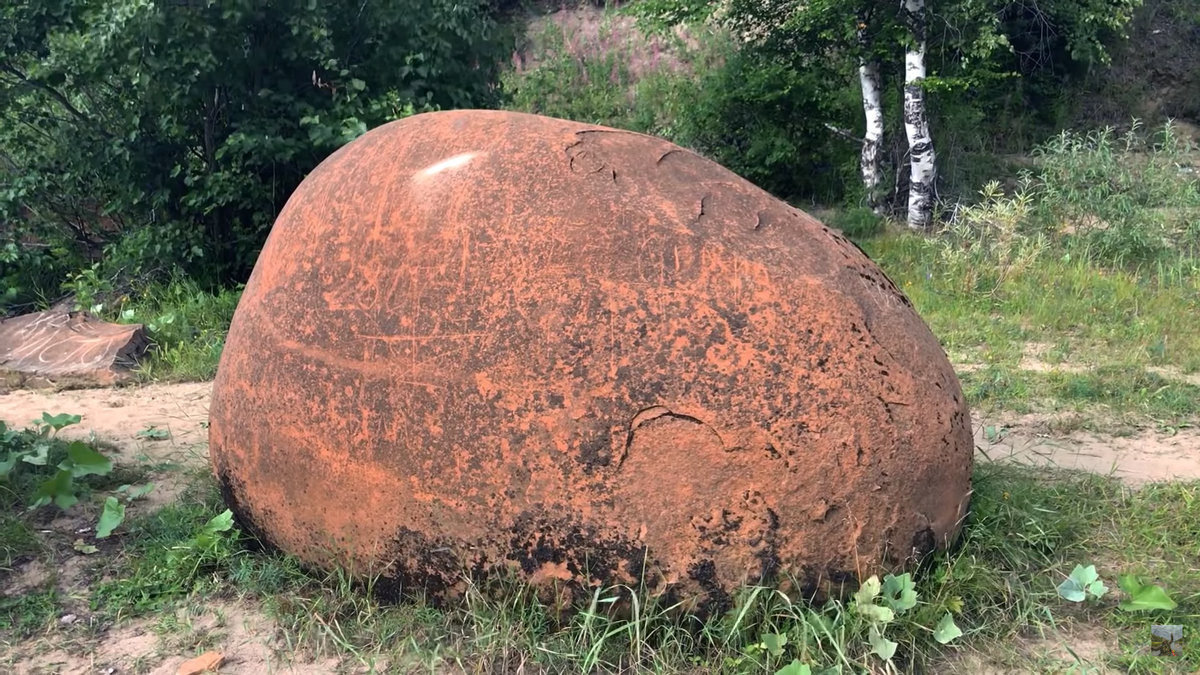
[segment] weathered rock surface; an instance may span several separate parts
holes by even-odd
[[[212,464],[226,494],[242,521],[266,540],[319,566],[342,565],[439,596],[460,591],[462,578],[510,567],[546,587],[627,582],[724,605],[735,587],[788,573],[810,592],[862,574],[901,568],[954,538],[967,507],[973,447],[968,413],[957,378],[935,338],[902,294],[862,252],[835,232],[714,163],[659,139],[605,128],[515,113],[458,111],[420,115],[373,130],[331,156],[306,179],[280,215],[237,309],[214,387],[210,429]]]
[[[141,324],[120,325],[104,322],[85,312],[52,310],[0,319],[0,374],[8,387],[60,387],[107,386],[130,379],[138,358],[145,352],[149,342]]]

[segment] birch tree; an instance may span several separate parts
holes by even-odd
[[[869,32],[869,15],[860,9],[856,37],[861,54],[859,61],[859,76],[865,122],[865,130],[861,153],[860,168],[867,204],[876,214],[881,214],[883,210],[880,188],[882,181],[881,155],[884,130],[884,120],[881,96],[882,89],[879,60],[873,52]]]
[[[928,230],[932,222],[933,206],[937,175],[936,155],[930,131],[923,84],[926,76],[925,54],[928,19],[926,0],[902,0],[902,14],[911,41],[905,53],[905,73],[903,119],[909,147],[910,161],[910,181],[908,197],[907,226],[916,230]]]
[[[880,0],[812,0],[802,3],[791,0],[644,0],[631,6],[631,11],[650,29],[660,31],[678,24],[691,22],[715,24],[728,31],[741,46],[783,57],[823,53],[826,60],[833,54],[843,54],[858,59],[857,73],[861,89],[865,131],[862,139],[842,128],[844,120],[827,120],[825,126],[835,133],[861,141],[860,174],[868,206],[877,213],[883,213],[882,175],[882,157],[884,126],[880,50],[876,40],[887,28],[877,25],[882,16]],[[895,40],[894,34],[889,34],[885,40]]]
[[[843,0],[814,0],[801,4],[788,0],[724,0],[715,16],[743,43],[760,47],[767,46],[777,51],[842,52],[857,59],[864,127],[859,168],[867,205],[875,212],[882,214],[882,158],[884,123],[880,50],[875,41],[880,35],[878,0],[858,0],[848,3]],[[827,126],[844,136],[854,137],[830,122]]]
[[[983,97],[1035,97],[1034,77],[1044,73],[1060,80],[1068,68],[1107,61],[1107,46],[1124,34],[1133,11],[1143,0],[1041,0],[1035,4],[1014,0],[941,0],[931,9],[924,0],[849,0],[639,0],[629,5],[631,13],[660,25],[699,22],[715,23],[735,37],[740,47],[806,63],[819,63],[851,80],[856,72],[862,95],[863,137],[848,131],[849,118],[823,120],[826,128],[861,142],[860,177],[869,205],[879,213],[884,211],[882,183],[885,119],[883,78],[904,77],[902,119],[910,155],[906,222],[913,230],[928,230],[932,225],[939,171],[926,101],[930,95],[961,103],[982,115],[997,108]],[[936,65],[936,72],[927,72],[927,49]],[[937,31],[930,33],[931,15],[935,8]],[[796,115],[812,114],[798,109]]]

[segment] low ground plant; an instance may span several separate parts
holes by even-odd
[[[1150,624],[1184,625],[1187,631],[1199,630],[1200,584],[1189,563],[1200,529],[1200,483],[1172,483],[1146,486],[1135,492],[1112,478],[991,463],[976,466],[972,511],[955,549],[933,556],[914,573],[868,577],[856,591],[818,604],[764,587],[747,587],[735,596],[731,611],[701,624],[647,596],[642,588],[600,587],[570,614],[544,605],[526,585],[503,577],[485,586],[469,583],[463,599],[437,609],[417,599],[397,604],[382,604],[367,581],[311,570],[287,555],[266,549],[239,531],[208,473],[200,473],[176,503],[126,519],[114,544],[86,557],[94,584],[66,590],[49,583],[0,600],[0,641],[63,628],[58,619],[84,599],[93,626],[141,618],[178,616],[180,609],[233,598],[257,604],[278,626],[277,638],[293,658],[334,657],[365,668],[403,667],[603,673],[651,672],[812,674],[821,673],[947,672],[968,655],[982,653],[1009,667],[1032,668],[1036,654],[1021,646],[1041,633],[1059,633],[1086,625],[1116,631],[1118,644],[1106,665],[1132,673],[1186,673],[1200,666],[1195,654],[1184,650],[1173,662],[1147,655]],[[41,544],[50,561],[83,553]],[[158,628],[166,634],[185,628],[169,620]],[[2,529],[6,551],[14,546],[13,534]],[[16,537],[38,541],[42,534],[26,532]],[[630,609],[621,614],[609,610],[619,603]]]

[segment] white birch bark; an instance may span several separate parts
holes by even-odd
[[[904,17],[913,39],[913,44],[905,53],[904,122],[911,157],[907,224],[911,229],[927,230],[931,224],[933,212],[933,201],[936,178],[936,156],[929,127],[922,82],[926,75],[925,61],[927,18],[926,0],[902,0]]]
[[[882,177],[880,158],[884,129],[884,121],[881,100],[880,71],[878,62],[864,58],[860,61],[859,74],[862,93],[862,100],[865,117],[865,131],[861,154],[860,167],[868,205],[874,211],[879,214],[882,210],[880,188]]]

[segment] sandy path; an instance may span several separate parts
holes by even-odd
[[[64,435],[76,438],[94,437],[118,446],[123,460],[196,466],[207,461],[207,420],[211,382],[57,392],[18,391],[0,395],[0,419],[16,426],[30,423],[45,412],[81,414],[82,423],[64,430]],[[1131,484],[1163,480],[1200,479],[1200,430],[1188,428],[1171,433],[1149,429],[1124,437],[1104,436],[1085,431],[1053,436],[1044,432],[1047,418],[1038,414],[995,420],[975,420],[977,455],[980,461],[1013,461],[1037,465],[1053,465],[1114,475]],[[137,434],[151,427],[169,431],[169,438],[151,441]],[[1003,429],[1001,438],[989,441],[984,433],[987,427]]]

